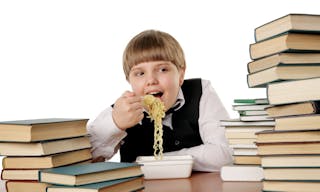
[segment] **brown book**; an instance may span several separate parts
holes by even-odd
[[[252,60],[258,59],[278,53],[289,52],[319,52],[320,50],[320,34],[311,34],[291,33],[290,32],[267,40],[250,44],[250,55]]]
[[[247,64],[248,73],[254,73],[260,71],[277,66],[308,66],[319,65],[320,63],[320,53],[278,53],[273,55],[252,61]]]
[[[50,168],[57,167],[65,165],[68,165],[92,159],[91,150],[89,149],[81,149],[83,150],[72,151],[70,152],[60,153],[52,155],[37,157],[22,157],[8,156],[3,158],[2,161],[2,167],[5,169],[37,169]]]
[[[318,114],[320,113],[320,101],[307,101],[309,102],[296,103],[292,104],[278,105],[267,108],[266,107],[266,111],[270,117],[281,117],[299,115]]]
[[[6,186],[7,192],[46,192],[46,188],[52,184],[42,183],[41,183],[37,181],[18,181],[8,180],[10,181],[6,181]]]
[[[245,155],[233,155],[234,160],[234,164],[239,165],[260,165],[261,163],[261,158],[259,156]]]
[[[320,128],[319,130],[299,131],[268,131],[270,130],[259,132],[257,134],[257,143],[270,143],[289,142],[320,142]]]
[[[320,142],[297,142],[295,143],[255,143],[258,147],[258,154],[261,155],[291,155],[316,154],[320,154]]]
[[[320,155],[271,155],[267,156],[261,156],[261,163],[262,167],[320,167]]]
[[[265,180],[262,182],[263,186],[263,190],[266,191],[288,191],[286,192],[292,191],[293,188],[295,190],[293,191],[302,192],[316,192],[319,190],[320,186],[320,182],[316,181],[313,182],[309,181],[270,181]]]
[[[91,146],[89,138],[90,137],[84,136],[83,137],[79,137],[66,139],[54,140],[35,142],[28,143],[10,142],[0,142],[0,154],[6,156],[41,156],[54,154],[64,152],[77,150],[81,149],[90,148]]]
[[[315,114],[311,115],[308,115],[292,116],[277,118],[275,119],[276,123],[275,130],[319,130],[320,128],[320,114]]]
[[[312,167],[314,168],[265,168],[263,169],[264,175],[264,179],[267,180],[289,180],[315,181],[320,181],[320,168],[316,167]]]
[[[77,119],[55,118],[48,119],[34,119],[24,120],[10,121],[0,122],[0,141],[26,142],[37,141],[50,140],[57,139],[74,137],[87,135],[86,126],[88,119]]]
[[[320,63],[319,65],[299,66],[284,66],[282,65],[273,67],[260,71],[253,73],[247,75],[247,82],[249,87],[265,87],[270,83],[283,81],[290,80],[295,80],[311,78],[316,77],[320,77]]]
[[[277,83],[274,83],[268,84],[267,89],[267,93],[268,99],[271,105],[275,105],[286,104],[302,102],[320,100],[320,78],[310,78],[312,79],[297,80],[289,81],[285,81]]]
[[[320,31],[320,15],[302,14],[289,14],[285,16],[272,21],[265,24],[261,26],[256,28],[254,33],[255,35],[255,40],[257,41],[261,41],[278,35],[286,32],[291,31],[307,33],[319,33]]]

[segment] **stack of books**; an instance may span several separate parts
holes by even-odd
[[[250,45],[250,54],[253,61],[248,64],[248,87],[265,87],[270,107],[266,108],[266,111],[269,116],[275,119],[275,127],[273,131],[266,131],[257,133],[257,139],[258,153],[261,157],[261,162],[264,174],[263,190],[268,191],[290,191],[294,189],[297,191],[319,191],[320,183],[320,116],[319,112],[320,86],[320,15],[292,14],[283,17],[270,22],[259,27],[255,31],[256,43]]]
[[[46,192],[73,192],[77,191],[86,192],[100,192],[104,191],[113,192],[125,192],[138,191],[144,189],[143,180],[143,175],[140,164],[134,163],[105,162],[100,162],[98,163],[94,163],[79,165],[74,165],[55,168],[42,170],[39,173],[39,181],[43,183],[47,183],[49,185],[46,190]]]
[[[261,160],[259,156],[258,157],[256,142],[257,137],[256,133],[267,130],[274,130],[274,120],[266,115],[265,108],[270,106],[266,98],[262,98],[254,99],[235,99],[234,101],[233,110],[237,111],[240,117],[237,119],[221,120],[220,125],[224,127],[225,131],[226,138],[228,139],[229,145],[233,150],[233,156],[234,158],[233,165],[224,166],[221,170],[221,178],[225,181],[261,181],[263,177],[261,165]]]
[[[91,151],[91,145],[87,135],[86,124],[89,119],[77,119],[55,118],[48,119],[36,119],[12,121],[0,122],[0,155],[3,156],[2,163],[3,169],[1,175],[1,180],[6,180],[6,187],[8,192],[22,191],[27,192],[44,192],[49,184],[43,183],[38,181],[38,172],[43,169],[58,167],[73,164],[90,163],[92,158]]]

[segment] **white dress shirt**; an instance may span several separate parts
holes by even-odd
[[[202,79],[202,95],[200,100],[199,113],[199,131],[203,144],[201,145],[183,149],[176,151],[164,153],[164,155],[192,155],[195,161],[193,166],[193,170],[200,171],[219,171],[222,166],[232,162],[232,150],[229,148],[227,140],[225,136],[225,132],[224,128],[219,126],[219,120],[224,119],[228,119],[229,115],[211,84],[210,81]],[[109,107],[101,112],[98,116],[92,123],[88,124],[88,131],[91,136],[92,152],[94,157],[102,156],[109,160],[118,151],[122,139],[126,136],[126,132],[119,129],[113,121],[112,114],[112,107]],[[175,105],[180,105],[175,109],[177,110],[184,105],[184,99],[181,88]],[[172,119],[172,114],[168,114],[163,120],[163,124],[171,128],[172,129],[171,121]]]

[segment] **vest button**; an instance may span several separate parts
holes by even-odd
[[[175,143],[173,144],[178,145],[180,144],[180,141],[179,140],[175,140]]]

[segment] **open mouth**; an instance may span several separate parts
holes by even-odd
[[[161,98],[163,94],[163,92],[153,92],[148,94],[152,95],[157,98]]]

